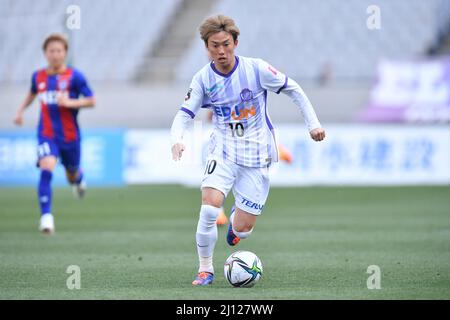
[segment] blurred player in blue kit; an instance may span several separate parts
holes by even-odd
[[[18,110],[14,120],[15,125],[22,125],[24,112],[37,96],[40,103],[40,116],[37,130],[38,146],[37,151],[40,174],[38,189],[38,196],[41,214],[39,230],[48,235],[55,231],[54,219],[52,213],[52,193],[51,182],[54,169],[59,158],[65,169],[68,182],[73,186],[74,194],[79,198],[83,197],[86,187],[83,173],[80,168],[81,148],[81,139],[77,116],[80,109],[95,106],[95,100],[93,93],[82,73],[76,69],[66,65],[66,59],[68,48],[68,42],[65,36],[60,34],[52,34],[45,39],[43,46],[43,51],[49,66],[33,73],[30,91]]]

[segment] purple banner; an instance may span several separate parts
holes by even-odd
[[[371,91],[368,105],[358,119],[367,122],[401,122],[446,123],[450,122],[450,58],[446,59],[409,62],[383,61],[379,63],[377,73],[377,80]]]

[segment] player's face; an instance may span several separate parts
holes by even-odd
[[[64,64],[66,56],[66,52],[64,44],[59,41],[51,41],[47,46],[45,52],[45,56],[47,60],[50,67],[56,68],[60,67]]]
[[[234,51],[237,46],[238,40],[234,41],[232,36],[229,32],[222,31],[221,32],[211,35],[208,40],[206,48],[207,48],[210,57],[219,68],[223,70],[229,71],[232,67],[234,63],[235,59]]]

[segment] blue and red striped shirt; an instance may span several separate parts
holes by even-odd
[[[92,97],[93,93],[88,84],[83,74],[79,71],[71,67],[67,67],[64,72],[57,74],[48,74],[46,69],[42,69],[34,72],[32,77],[31,92],[38,94],[38,98],[40,102],[41,108],[40,118],[38,128],[38,136],[53,139],[59,142],[69,142],[78,141],[80,138],[79,126],[77,121],[78,109],[72,109],[57,105],[57,92],[68,92],[69,98],[76,99],[81,96],[88,97]]]

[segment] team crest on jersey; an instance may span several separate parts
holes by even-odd
[[[46,85],[46,83],[44,82],[42,82],[38,84],[39,91],[40,90],[41,90],[45,89]]]
[[[193,89],[191,88],[190,87],[184,99],[184,101],[188,101],[191,97],[191,93]]]
[[[242,90],[240,94],[241,99],[243,102],[250,101],[253,99],[253,93],[250,89],[246,88]]]
[[[60,90],[64,90],[67,89],[68,84],[67,81],[60,81],[59,84],[59,88]]]

